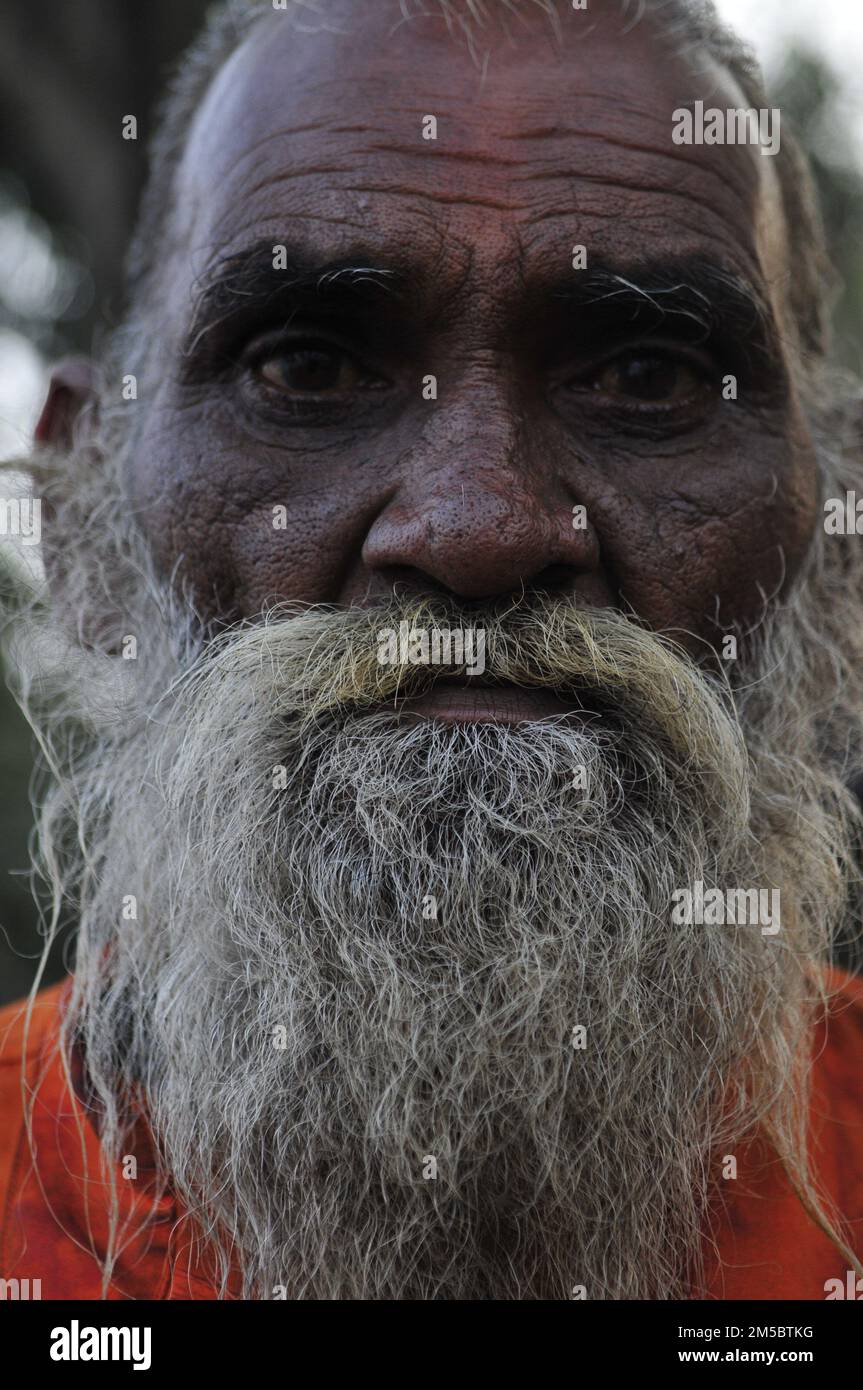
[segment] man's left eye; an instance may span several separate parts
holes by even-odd
[[[325,344],[308,344],[281,350],[261,359],[256,366],[256,374],[271,387],[289,394],[300,395],[311,395],[346,392],[356,388],[367,381],[367,377],[352,357],[339,347]]]
[[[648,351],[633,351],[622,355],[582,378],[580,384],[608,396],[627,398],[635,402],[652,403],[673,403],[687,401],[705,389],[707,373],[693,363],[671,355]]]

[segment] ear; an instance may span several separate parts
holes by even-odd
[[[71,448],[77,422],[88,417],[94,419],[96,398],[94,366],[87,358],[69,358],[60,362],[52,370],[47,396],[34,432],[34,437],[37,444],[63,450]]]
[[[34,431],[35,447],[28,462],[34,489],[42,493],[41,504],[44,521],[41,554],[54,608],[69,633],[85,648],[105,650],[109,646],[104,637],[105,618],[84,611],[78,594],[70,590],[68,570],[68,549],[56,528],[59,504],[63,501],[66,483],[73,490],[76,480],[66,467],[66,460],[73,461],[75,450],[79,459],[81,446],[95,439],[98,415],[95,366],[88,358],[70,358],[60,361],[52,370],[46,398]],[[61,459],[60,472],[52,465],[46,470],[40,459],[40,449]]]

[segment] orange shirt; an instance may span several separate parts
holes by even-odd
[[[40,1281],[42,1299],[96,1299],[102,1296],[101,1256],[109,1236],[108,1188],[101,1173],[99,1138],[74,1088],[68,1084],[55,1041],[67,984],[44,989],[34,1004],[24,1058],[24,1003],[0,1009],[0,1278]],[[750,1144],[737,1153],[737,1178],[723,1182],[714,1238],[707,1242],[708,1297],[723,1299],[826,1299],[825,1282],[837,1279],[852,1292],[857,1285],[848,1276],[847,1261],[805,1211],[778,1164],[762,1145]],[[829,1016],[818,1027],[814,1050],[811,1150],[816,1173],[848,1223],[844,1236],[859,1260],[863,1252],[863,982],[843,975]],[[119,1176],[120,1219],[125,1235],[107,1296],[116,1299],[211,1299],[218,1296],[189,1221],[170,1194],[152,1203],[152,1152],[144,1134],[135,1141],[136,1179]],[[31,1094],[35,1094],[32,1152],[26,1132],[21,1082],[23,1061]]]

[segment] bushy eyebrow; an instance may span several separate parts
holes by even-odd
[[[624,329],[628,319],[641,333],[650,325],[657,331],[677,330],[696,341],[707,341],[719,333],[740,338],[753,347],[769,348],[777,330],[767,296],[750,282],[716,262],[701,256],[618,267],[596,262],[588,269],[575,273],[567,283],[554,292],[554,299],[572,311],[584,311],[592,324],[600,317]]]
[[[557,279],[523,287],[533,321],[564,324],[573,342],[612,341],[632,334],[661,333],[699,343],[729,342],[749,358],[776,356],[777,330],[767,297],[749,281],[711,258],[698,255],[621,265],[594,259],[588,269],[563,272]],[[306,246],[287,244],[278,269],[275,262],[276,248],[272,242],[259,242],[240,253],[221,259],[194,284],[192,317],[183,342],[184,373],[195,376],[195,362],[215,343],[221,352],[227,335],[244,324],[257,327],[266,319],[286,325],[297,313],[358,319],[371,314],[377,321],[384,308],[425,318],[431,289],[424,268],[412,264],[408,248],[397,263],[382,264],[371,252],[335,259],[322,259]]]
[[[235,255],[222,259],[196,282],[193,292],[193,311],[181,352],[185,358],[195,357],[203,339],[217,331],[219,327],[240,318],[259,316],[263,313],[284,313],[286,317],[300,308],[343,312],[401,292],[405,276],[401,270],[390,266],[374,266],[364,256],[321,261],[300,248],[286,245],[277,269],[276,254],[278,243],[259,243]]]

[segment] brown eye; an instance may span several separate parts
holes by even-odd
[[[705,385],[704,374],[691,364],[671,357],[653,353],[632,353],[621,357],[603,367],[591,380],[592,389],[610,395],[627,397],[633,400],[656,403],[687,400]]]
[[[261,378],[279,390],[301,394],[316,394],[347,391],[355,388],[361,379],[361,373],[350,357],[338,348],[323,346],[303,346],[280,352],[263,360],[256,369]]]

